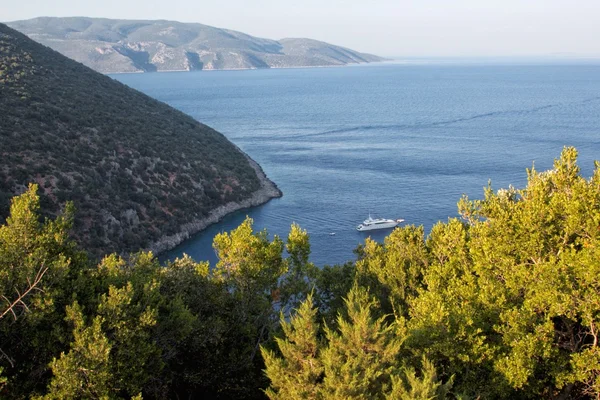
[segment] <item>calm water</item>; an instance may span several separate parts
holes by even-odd
[[[338,263],[354,258],[352,250],[368,236],[353,228],[370,214],[388,218],[404,218],[408,224],[424,225],[427,231],[438,221],[457,216],[456,203],[463,193],[478,199],[489,179],[494,188],[525,185],[527,168],[534,162],[538,170],[549,169],[565,144],[578,147],[583,175],[591,176],[594,159],[600,159],[600,66],[452,66],[380,64],[356,67],[119,75],[115,78],[175,107],[220,131],[261,164],[268,175],[284,191],[284,196],[263,206],[231,215],[166,255],[173,258],[186,253],[198,260],[216,260],[211,244],[215,233],[235,228],[247,214],[254,219],[256,228],[285,237],[292,222],[298,223],[311,234],[312,260],[319,265]],[[380,241],[389,230],[370,234]]]

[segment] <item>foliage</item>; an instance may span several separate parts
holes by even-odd
[[[385,316],[375,319],[374,314],[378,305],[365,289],[357,286],[351,289],[346,300],[346,319],[340,314],[338,318],[338,331],[326,327],[325,332],[328,345],[322,352],[325,375],[323,382],[323,393],[325,398],[336,399],[369,398],[374,399],[383,398],[385,393],[389,391],[391,384],[391,377],[397,374],[398,357],[404,337],[401,322],[385,326]]]
[[[443,385],[438,381],[434,365],[424,358],[422,377],[418,377],[412,367],[401,367],[400,353],[406,332],[401,320],[389,325],[385,323],[385,316],[375,319],[374,314],[377,310],[376,302],[363,287],[353,286],[345,300],[345,317],[340,313],[337,330],[325,326],[324,335],[320,335],[317,311],[310,294],[288,323],[282,317],[283,337],[277,339],[278,353],[262,348],[266,366],[265,372],[272,383],[266,392],[270,399],[389,399],[409,398],[422,399],[446,398],[452,385],[452,380]]]
[[[357,251],[359,256],[356,266],[358,282],[363,286],[369,287],[372,292],[377,294],[387,312],[405,316],[411,299],[417,296],[418,290],[422,287],[423,275],[429,263],[427,252],[423,239],[424,235],[423,227],[408,226],[401,229],[396,229],[380,244],[367,237],[364,245],[360,246]]]
[[[289,255],[286,260],[287,268],[286,274],[282,278],[278,285],[279,305],[286,316],[291,310],[297,308],[306,298],[309,293],[315,289],[320,272],[314,264],[309,261],[310,249],[309,235],[306,230],[303,230],[299,225],[292,223],[285,247]]]
[[[101,317],[95,317],[90,327],[85,326],[81,309],[78,304],[74,302],[73,306],[66,308],[67,316],[74,325],[74,339],[68,354],[62,353],[60,359],[54,359],[51,365],[54,375],[50,387],[50,393],[45,397],[51,399],[108,398],[114,389],[110,384],[109,354],[111,350],[111,346],[101,327],[103,321]]]
[[[600,396],[600,353],[597,346],[600,306],[600,163],[589,180],[580,176],[575,149],[566,147],[550,172],[529,171],[526,188],[494,191],[489,185],[480,201],[463,198],[459,203],[461,218],[434,225],[427,238],[422,228],[411,226],[397,229],[381,244],[368,240],[357,251],[357,262],[318,269],[310,261],[309,235],[293,224],[286,242],[266,231],[254,232],[250,218],[233,231],[219,235],[213,244],[220,260],[215,267],[183,257],[162,267],[151,253],[138,253],[126,258],[111,254],[94,266],[67,237],[73,218],[72,205],[54,220],[39,218],[40,199],[35,184],[11,202],[11,212],[0,230],[0,294],[4,300],[0,322],[0,396],[11,399],[33,398],[242,398],[305,399],[592,398]],[[41,266],[45,272],[37,281]]]
[[[285,338],[275,338],[282,357],[278,357],[275,353],[263,347],[261,351],[266,364],[266,374],[272,382],[266,393],[270,399],[319,399],[319,389],[322,382],[324,369],[319,353],[320,347],[318,336],[319,325],[316,318],[317,309],[313,307],[313,296],[309,294],[305,301],[301,303],[295,315],[290,322],[286,321],[282,313],[281,324]]]
[[[0,286],[9,306],[11,293],[24,293],[39,265],[45,266],[46,272],[35,288],[22,297],[20,303],[0,319],[3,375],[0,388],[1,396],[11,398],[131,398],[142,394],[147,398],[184,397],[203,395],[213,398],[259,398],[266,383],[262,370],[264,364],[258,352],[260,344],[269,342],[278,325],[275,317],[280,304],[280,287],[304,287],[309,278],[299,272],[299,259],[289,261],[282,256],[284,245],[280,239],[269,240],[267,232],[254,232],[250,218],[239,228],[214,240],[222,260],[219,266],[210,271],[207,263],[195,263],[188,256],[162,267],[151,253],[137,253],[126,259],[116,255],[107,256],[96,266],[92,266],[67,238],[72,219],[72,206],[66,207],[65,216],[39,223],[37,186],[32,184],[26,193],[14,198],[6,225],[0,227]],[[298,236],[292,232],[289,244],[291,254],[310,253],[308,241],[293,239]],[[294,275],[287,276],[287,265],[295,264]]]
[[[70,337],[68,326],[62,323],[64,312],[62,308],[69,303],[72,291],[76,288],[81,270],[80,266],[85,263],[85,257],[74,250],[75,246],[68,238],[68,232],[72,223],[73,211],[72,206],[66,205],[64,214],[52,221],[47,220],[40,222],[37,212],[39,208],[39,199],[36,193],[37,185],[30,185],[28,191],[11,201],[11,215],[7,218],[6,225],[0,226],[0,294],[3,300],[0,322],[0,360],[5,375],[17,378],[6,382],[5,390],[17,393],[29,393],[37,387],[45,366]]]
[[[359,287],[369,288],[381,305],[377,330],[363,329],[361,335],[353,336],[351,332],[370,325],[357,308],[346,304],[346,314],[351,320],[340,319],[335,330],[326,328],[320,355],[331,354],[329,362],[323,361],[325,383],[333,373],[332,393],[339,398],[387,396],[391,398],[429,398],[446,396],[484,398],[589,398],[600,396],[598,336],[599,293],[600,187],[600,165],[596,164],[594,174],[589,180],[580,177],[575,148],[565,148],[551,171],[544,172],[529,170],[527,188],[493,191],[489,185],[482,200],[461,199],[458,209],[463,219],[451,219],[446,223],[437,223],[425,239],[422,228],[410,226],[397,229],[381,244],[368,240],[359,249],[354,278]],[[396,361],[377,369],[380,374],[390,370],[391,390],[367,391],[368,367],[377,363],[349,349],[367,346],[370,332],[382,332],[395,326],[404,327],[393,338],[404,341]],[[348,299],[356,298],[355,288],[350,291]],[[338,350],[326,349],[333,344]]]
[[[266,231],[254,233],[252,227],[253,221],[248,217],[242,224],[230,233],[225,232],[214,236],[214,247],[219,259],[213,273],[216,278],[228,285],[229,289],[240,296],[240,298],[262,294],[269,296],[276,287],[279,278],[285,270],[286,266],[282,259],[283,243],[277,236],[270,242]]]
[[[386,399],[391,400],[420,400],[441,399],[448,398],[453,382],[452,378],[444,384],[439,382],[435,368],[432,362],[423,357],[422,363],[423,367],[420,378],[412,367],[404,367],[402,375],[396,375],[392,377],[392,389],[390,393],[386,394]]]
[[[408,329],[407,346],[415,356],[425,355],[443,370],[443,376],[455,375],[457,390],[475,397],[550,398],[557,396],[596,396],[598,371],[596,359],[598,246],[600,219],[600,171],[597,164],[593,177],[587,180],[579,176],[575,149],[566,147],[551,171],[539,173],[533,169],[529,171],[527,188],[520,190],[512,188],[495,192],[488,186],[483,200],[461,199],[459,209],[464,222],[455,219],[436,225],[425,242],[403,252],[399,257],[411,257],[412,263],[422,259],[415,250],[424,246],[426,262],[409,277],[402,289],[390,284],[390,269],[407,263],[381,262],[381,250],[366,252],[365,261],[371,269],[357,270],[368,280],[375,265],[376,283],[406,304]],[[395,233],[386,240],[385,251],[394,251],[388,240],[399,234]],[[417,295],[401,296],[407,288]],[[404,247],[412,242],[404,237]]]

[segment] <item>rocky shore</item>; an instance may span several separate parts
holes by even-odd
[[[250,165],[255,171],[261,183],[261,188],[253,193],[250,197],[240,202],[230,202],[211,211],[207,217],[193,220],[181,226],[180,231],[173,235],[165,236],[150,245],[148,249],[156,255],[172,249],[195,234],[203,230],[209,226],[218,222],[227,215],[231,213],[239,210],[264,204],[273,198],[278,198],[282,196],[282,192],[278,188],[275,183],[268,179],[261,167],[253,160],[247,156]]]

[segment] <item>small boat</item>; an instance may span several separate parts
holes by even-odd
[[[335,232],[331,232],[330,231],[329,236],[335,236],[336,233]]]
[[[364,231],[382,229],[391,228],[396,227],[399,223],[404,222],[404,219],[395,219],[397,220],[378,218],[375,219],[370,216],[355,228],[359,231]]]

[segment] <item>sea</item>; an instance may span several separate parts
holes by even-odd
[[[426,235],[434,224],[458,217],[456,204],[463,195],[479,200],[489,182],[494,190],[512,185],[520,189],[527,184],[527,168],[550,169],[564,146],[575,146],[579,153],[579,165],[584,176],[591,177],[595,160],[600,159],[600,65],[588,64],[539,65],[434,63],[384,63],[328,68],[316,68],[181,72],[111,75],[116,79],[180,110],[221,132],[260,164],[266,173],[282,190],[284,196],[261,206],[233,213],[159,258],[164,261],[180,257],[185,253],[199,261],[217,262],[212,242],[216,234],[234,229],[248,216],[254,220],[254,228],[286,239],[291,223],[297,223],[310,234],[312,261],[318,266],[338,264],[355,259],[354,249],[368,237],[381,242],[392,230],[360,232],[354,228],[369,216],[406,220],[401,224],[423,226]]]

